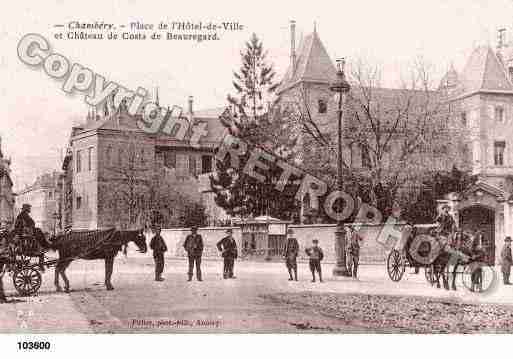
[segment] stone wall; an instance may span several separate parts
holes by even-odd
[[[312,245],[312,239],[319,239],[319,245],[324,251],[326,261],[332,262],[336,261],[335,250],[335,235],[336,225],[332,224],[315,224],[313,225],[306,225],[288,226],[294,230],[294,234],[299,243],[300,249],[300,258],[307,260],[305,249]],[[384,263],[387,254],[384,247],[376,241],[382,226],[370,225],[365,225],[361,227],[359,232],[363,239],[361,243],[361,262],[370,263]]]
[[[307,260],[305,249],[311,245],[313,239],[319,239],[319,246],[324,250],[326,262],[336,262],[334,242],[336,225],[330,224],[315,224],[313,225],[292,225],[288,227],[294,229],[294,234],[299,243],[300,249],[299,260]],[[378,235],[382,228],[382,225],[362,225],[359,232],[363,238],[361,245],[361,263],[384,263],[388,252],[377,240]],[[168,249],[167,257],[185,257],[183,245],[186,236],[190,233],[190,229],[186,228],[177,228],[175,229],[163,229],[161,234],[166,242]],[[204,258],[221,258],[216,248],[216,243],[225,236],[227,227],[206,227],[198,229],[198,233],[202,235],[204,242]],[[240,251],[242,236],[242,230],[238,227],[232,227],[234,236]],[[151,237],[151,233],[147,233],[148,242]]]

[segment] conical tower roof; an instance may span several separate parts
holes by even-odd
[[[299,82],[330,83],[336,79],[336,70],[327,52],[316,31],[314,31],[305,37],[300,44],[295,69],[290,65],[284,77],[280,86],[277,91],[279,93]]]
[[[489,46],[480,46],[473,51],[466,64],[460,78],[460,90],[465,93],[484,91],[513,91],[513,84],[509,79],[504,67],[495,53]]]

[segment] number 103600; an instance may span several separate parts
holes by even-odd
[[[45,341],[18,341],[17,344],[18,350],[49,350],[51,346],[49,341]]]

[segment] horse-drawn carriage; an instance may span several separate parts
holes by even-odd
[[[37,293],[42,283],[42,277],[41,272],[45,267],[49,268],[57,263],[57,260],[48,258],[46,254],[49,250],[49,246],[42,245],[42,241],[47,238],[39,238],[35,235],[15,235],[8,231],[3,231],[0,235],[0,240],[3,242],[0,248],[0,263],[2,274],[8,273],[12,276],[13,284],[18,293],[23,296],[30,295]]]
[[[432,285],[436,284],[440,287],[439,277],[442,276],[445,288],[449,290],[448,279],[452,275],[452,289],[456,290],[456,279],[458,275],[465,287],[473,291],[483,291],[490,286],[494,276],[494,271],[486,264],[482,262],[482,252],[476,249],[475,234],[467,232],[458,232],[452,236],[459,236],[457,241],[451,237],[439,236],[437,223],[426,225],[408,225],[403,232],[403,237],[389,253],[387,260],[387,269],[390,279],[397,282],[402,279],[407,267],[414,268],[417,274],[422,267],[426,280]],[[482,285],[485,279],[487,285]]]
[[[0,299],[5,298],[3,293],[2,278],[6,272],[12,275],[14,287],[20,295],[26,296],[36,294],[41,286],[42,282],[41,270],[55,266],[55,283],[57,292],[62,290],[59,284],[59,276],[64,280],[64,290],[69,291],[69,281],[65,273],[66,269],[72,261],[79,259],[92,260],[105,259],[105,284],[108,290],[112,290],[111,277],[113,269],[114,259],[118,252],[132,241],[138,248],[139,252],[143,253],[147,251],[146,239],[142,230],[119,230],[113,228],[104,230],[80,230],[67,232],[47,239],[40,230],[35,231],[33,235],[26,235],[20,236],[8,231],[0,231]],[[55,251],[57,255],[54,259],[47,256],[48,251]]]

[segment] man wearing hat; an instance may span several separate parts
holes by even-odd
[[[318,245],[318,239],[313,239],[312,243],[313,243],[312,247],[307,248],[305,251],[309,258],[309,264],[312,275],[312,282],[316,282],[315,276],[315,272],[317,272],[319,277],[319,281],[323,283],[322,277],[321,262],[324,256],[322,249]]]
[[[347,247],[346,251],[347,255],[347,266],[349,271],[354,279],[357,279],[358,268],[359,264],[360,248],[360,244],[361,238],[354,229],[353,227],[348,227],[347,234]]]
[[[26,203],[22,205],[21,211],[18,215],[15,222],[14,232],[18,235],[32,235],[35,228],[35,224],[34,220],[30,217],[31,205]]]
[[[297,270],[297,258],[299,250],[299,245],[297,240],[294,236],[294,232],[290,227],[287,231],[287,236],[288,238],[285,246],[283,255],[285,259],[287,268],[289,275],[289,281],[293,280],[298,281]],[[294,273],[294,277],[293,279],[292,270]]]
[[[511,248],[511,244],[512,240],[511,237],[507,236],[504,241],[505,243],[503,249],[502,247],[501,256],[501,269],[503,276],[503,283],[506,285],[511,285],[509,278],[510,277],[511,267],[513,260]]]
[[[201,264],[201,259],[204,246],[202,237],[197,232],[198,226],[191,226],[191,234],[187,235],[183,246],[188,256],[188,281],[192,281],[194,266],[196,266],[196,275],[198,281],[202,281]]]
[[[40,229],[36,228],[34,220],[30,217],[31,205],[26,203],[22,205],[21,211],[18,215],[15,222],[14,231],[14,235],[18,237],[31,238],[36,242],[36,238],[43,239],[44,235]],[[41,271],[44,272],[45,269],[43,264],[44,262],[44,252],[39,257],[39,266]]]
[[[454,232],[457,227],[456,222],[453,217],[449,212],[450,208],[446,203],[442,208],[442,213],[436,217],[435,222],[438,223],[438,230],[440,235],[448,237]]]
[[[236,242],[232,235],[233,232],[231,228],[226,230],[227,236],[223,238],[217,243],[217,247],[221,254],[223,258],[223,278],[226,279],[230,278],[234,278],[234,262],[238,255],[237,246]]]
[[[157,225],[154,229],[155,234],[152,238],[150,242],[150,247],[153,251],[153,255],[155,263],[155,281],[163,281],[162,275],[164,268],[165,262],[164,257],[164,253],[168,250],[164,240],[161,235],[161,229]]]

